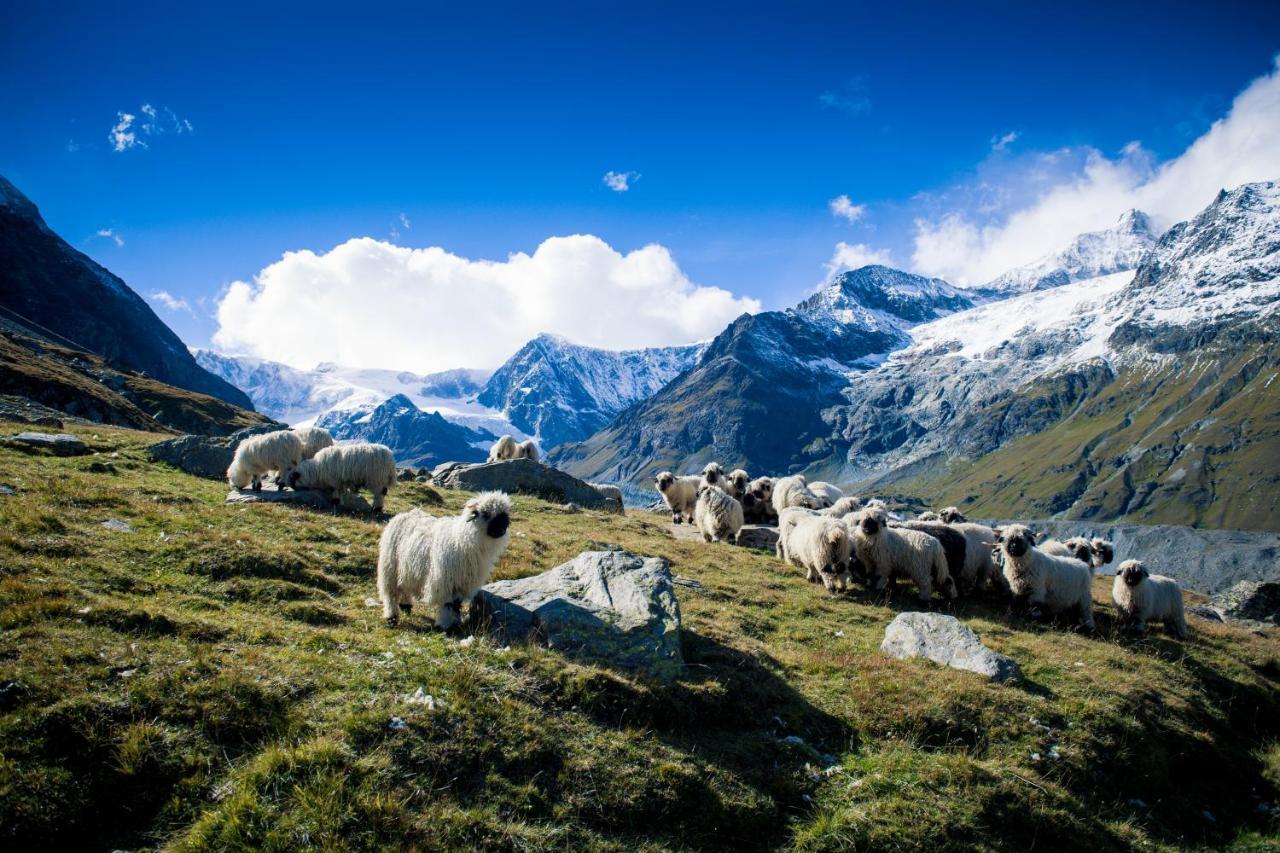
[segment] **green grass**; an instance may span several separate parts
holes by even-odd
[[[1172,849],[1196,845],[1274,845],[1280,824],[1258,804],[1280,802],[1280,637],[1194,621],[1191,641],[1120,639],[1104,603],[1095,639],[1017,620],[995,603],[963,602],[955,610],[989,645],[1018,659],[1027,680],[1005,687],[921,661],[895,662],[877,653],[885,625],[910,597],[882,606],[830,598],[766,554],[671,539],[660,515],[570,513],[536,499],[516,497],[512,543],[496,574],[509,578],[543,571],[588,548],[618,546],[671,559],[673,572],[702,586],[679,586],[687,676],[670,685],[566,661],[551,650],[479,640],[468,647],[434,632],[417,612],[393,631],[371,607],[378,522],[275,505],[225,506],[225,487],[146,462],[145,447],[156,436],[110,428],[74,428],[101,456],[59,459],[0,448],[0,480],[18,493],[0,497],[0,836],[11,849],[60,847],[214,849],[781,849]],[[391,492],[389,511],[427,502],[426,487],[408,482]],[[420,686],[446,703],[435,711],[403,701]],[[109,517],[129,522],[132,534],[101,528]],[[444,491],[446,511],[457,510],[467,495]]]

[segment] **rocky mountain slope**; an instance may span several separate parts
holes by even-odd
[[[907,330],[915,324],[973,306],[970,296],[948,284],[875,265],[844,273],[794,309],[742,316],[710,344],[697,366],[584,442],[559,448],[552,456],[556,464],[579,476],[612,481],[643,481],[660,469],[691,470],[712,459],[757,470],[781,472],[806,467],[828,456],[831,431],[822,412],[842,402],[840,393],[854,373],[868,368],[911,341]]]
[[[244,392],[200,367],[180,340],[125,282],[68,244],[45,224],[35,205],[7,180],[0,176],[0,315],[22,323],[60,345],[67,345],[97,354],[121,369],[144,374],[169,385],[212,396],[245,410],[254,408]]]
[[[485,429],[473,429],[447,420],[438,413],[421,411],[406,395],[396,395],[368,411],[355,416],[349,411],[333,410],[320,417],[315,425],[328,428],[336,439],[358,439],[384,444],[391,448],[400,466],[432,466],[447,461],[478,462],[487,458],[488,449],[497,436]]]

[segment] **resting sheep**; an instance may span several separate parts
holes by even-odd
[[[347,493],[367,489],[373,494],[372,508],[376,512],[381,510],[387,494],[398,478],[394,456],[388,447],[378,444],[358,443],[332,446],[320,451],[315,457],[297,463],[288,474],[288,484],[294,488],[310,488],[329,492],[333,501],[337,504]]]
[[[819,509],[833,506],[839,500],[844,497],[844,492],[834,485],[827,482],[819,481],[809,484],[809,490],[819,498],[820,502]]]
[[[997,532],[997,540],[1000,546],[1004,575],[1016,600],[1037,607],[1043,606],[1055,614],[1077,614],[1080,625],[1091,632],[1095,628],[1092,612],[1092,573],[1090,568],[1073,557],[1054,556],[1037,550],[1035,534],[1023,525],[1012,525]]]
[[[819,497],[809,490],[806,479],[802,474],[780,478],[774,482],[771,498],[774,511],[781,519],[781,514],[784,509],[795,507],[800,507],[817,510],[824,505]]]
[[[229,484],[235,489],[243,489],[251,485],[254,491],[261,491],[263,478],[272,471],[286,473],[303,459],[303,445],[297,434],[290,430],[280,430],[247,437],[237,445],[232,461],[226,473]]]
[[[416,509],[397,515],[386,525],[380,540],[377,574],[377,585],[387,625],[396,626],[402,609],[410,611],[415,600],[435,611],[435,627],[446,630],[460,622],[463,602],[469,603],[488,577],[509,542],[510,502],[508,496],[500,492],[484,492],[468,500],[459,515],[437,518]]]
[[[843,522],[824,515],[813,514],[801,509],[787,510],[785,521],[780,524],[780,543],[783,524],[786,528],[785,561],[806,569],[806,578],[811,582],[821,581],[829,593],[849,590],[853,558],[849,532]]]
[[[664,499],[673,516],[673,522],[679,524],[683,521],[693,522],[699,482],[700,478],[693,476],[676,476],[667,470],[656,476],[655,486]]]
[[[1112,589],[1112,599],[1120,614],[1120,621],[1125,626],[1139,632],[1145,631],[1147,621],[1161,620],[1169,632],[1183,640],[1187,634],[1182,592],[1177,582],[1171,578],[1159,575],[1151,575],[1143,563],[1137,560],[1128,560],[1119,565]]]
[[[944,548],[938,540],[924,532],[903,528],[890,528],[887,524],[887,516],[882,510],[872,509],[855,513],[854,544],[857,556],[867,571],[871,589],[876,592],[884,591],[891,579],[897,576],[909,577],[917,587],[919,600],[923,603],[930,603],[935,583],[940,593],[951,599],[957,598],[956,585],[949,572]]]
[[[738,501],[718,488],[704,483],[699,485],[694,513],[695,524],[702,533],[704,540],[708,542],[718,542],[725,538],[736,544],[739,532],[744,522],[742,506]]]
[[[778,517],[772,506],[773,479],[768,477],[760,477],[751,481],[743,498],[744,516],[748,523],[765,524],[778,522]]]
[[[518,446],[514,439],[511,435],[507,434],[500,437],[491,447],[487,461],[491,463],[516,458],[517,450]]]

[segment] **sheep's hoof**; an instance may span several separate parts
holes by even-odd
[[[399,620],[399,616],[386,616],[385,620],[387,627],[392,628],[397,627]]]

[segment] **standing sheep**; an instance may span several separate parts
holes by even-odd
[[[1000,530],[997,534],[1004,574],[1015,599],[1037,607],[1042,606],[1055,614],[1078,614],[1079,625],[1090,631],[1095,629],[1092,611],[1092,571],[1074,557],[1063,557],[1046,554],[1035,547],[1036,537],[1025,525],[1012,525]]]
[[[739,468],[734,470],[728,475],[728,479],[731,485],[731,495],[740,502],[742,502],[747,492],[750,482],[750,478],[748,472],[743,469]]]
[[[950,524],[963,523],[967,522],[967,519],[956,506],[949,506],[940,511],[939,516],[944,523]]]
[[[809,485],[809,490],[819,498],[821,504],[820,509],[830,507],[844,497],[844,492],[834,485],[828,482],[818,481]]]
[[[780,478],[774,483],[772,491],[772,503],[775,513],[780,519],[782,511],[788,508],[801,507],[815,510],[821,508],[822,504],[821,499],[808,488],[806,479],[802,474]]]
[[[397,625],[401,609],[408,611],[416,600],[435,611],[435,627],[445,631],[460,622],[462,605],[469,602],[488,579],[509,541],[510,501],[506,493],[484,492],[468,500],[458,516],[436,518],[417,509],[397,515],[387,524],[380,539],[377,578],[377,585],[387,625]]]
[[[522,458],[529,459],[535,462],[540,462],[540,452],[536,443],[533,439],[528,439],[517,445],[515,455],[511,458]]]
[[[1145,631],[1146,623],[1153,620],[1163,620],[1166,630],[1183,640],[1187,634],[1182,591],[1174,579],[1159,575],[1151,575],[1143,563],[1137,560],[1128,560],[1119,565],[1112,589],[1112,601],[1120,612],[1121,622],[1124,626],[1139,632]]]
[[[518,446],[514,439],[511,435],[507,434],[500,437],[491,447],[487,461],[491,463],[516,458]]]
[[[725,538],[736,544],[739,532],[743,524],[743,510],[739,502],[718,488],[704,483],[698,486],[694,515],[695,523],[707,542],[718,542]]]
[[[683,521],[693,522],[699,482],[699,478],[695,476],[676,476],[667,470],[656,476],[655,486],[665,501],[673,516],[673,522],[678,525]]]
[[[1047,540],[1037,546],[1042,552],[1056,556],[1072,557],[1093,568],[1096,556],[1090,541],[1082,537],[1074,537],[1065,541]]]
[[[885,590],[893,577],[902,576],[910,578],[917,587],[919,600],[923,603],[930,603],[935,583],[940,593],[951,599],[957,598],[956,586],[949,573],[944,548],[938,540],[923,532],[902,528],[888,528],[886,515],[882,510],[870,509],[853,514],[857,525],[854,529],[854,544],[857,556],[867,571],[872,591],[879,592]]]
[[[993,554],[997,540],[997,532],[992,528],[980,524],[968,522],[947,523],[949,527],[962,534],[966,540],[965,568],[962,577],[963,583],[977,589],[989,584],[1001,589],[1005,587],[1004,580],[994,561]]]
[[[889,526],[914,530],[925,533],[938,540],[943,547],[951,577],[956,581],[958,591],[966,594],[973,590],[977,583],[977,576],[967,571],[967,539],[962,533],[950,526],[935,522],[909,521]]]
[[[852,549],[849,532],[843,522],[823,515],[810,514],[801,510],[792,509],[786,512],[787,540],[785,547],[787,561],[806,569],[806,577],[811,583],[820,581],[831,594],[849,589],[851,578]]]
[[[768,477],[760,477],[751,481],[742,501],[746,520],[750,523],[761,524],[778,523],[778,517],[772,506],[773,479]]]
[[[240,442],[235,451],[232,462],[226,473],[229,484],[235,489],[243,489],[251,485],[254,491],[261,491],[262,481],[266,475],[273,471],[280,473],[287,472],[303,459],[303,445],[297,434],[289,430],[280,430],[273,432],[251,436]]]
[[[375,512],[380,511],[390,488],[396,483],[397,473],[394,456],[389,448],[381,444],[358,443],[332,446],[322,450],[313,458],[299,462],[288,474],[289,485],[294,488],[311,488],[329,492],[333,501],[337,504],[349,492],[357,493],[362,489],[368,489],[373,495],[372,507]]]
[[[593,483],[589,483],[589,485],[604,497],[608,499],[612,499],[617,501],[620,508],[623,507],[623,496],[619,487],[611,484]]]
[[[302,459],[308,459],[313,457],[321,450],[334,444],[334,439],[328,430],[315,426],[310,427],[299,427],[292,430],[298,437],[302,445]]]
[[[1094,558],[1093,567],[1098,568],[1104,565],[1111,563],[1114,558],[1114,548],[1111,542],[1100,538],[1093,538],[1090,543],[1094,553]]]
[[[701,484],[713,487],[720,490],[726,494],[732,496],[732,485],[729,481],[721,465],[716,462],[711,462],[704,467],[701,480]]]

